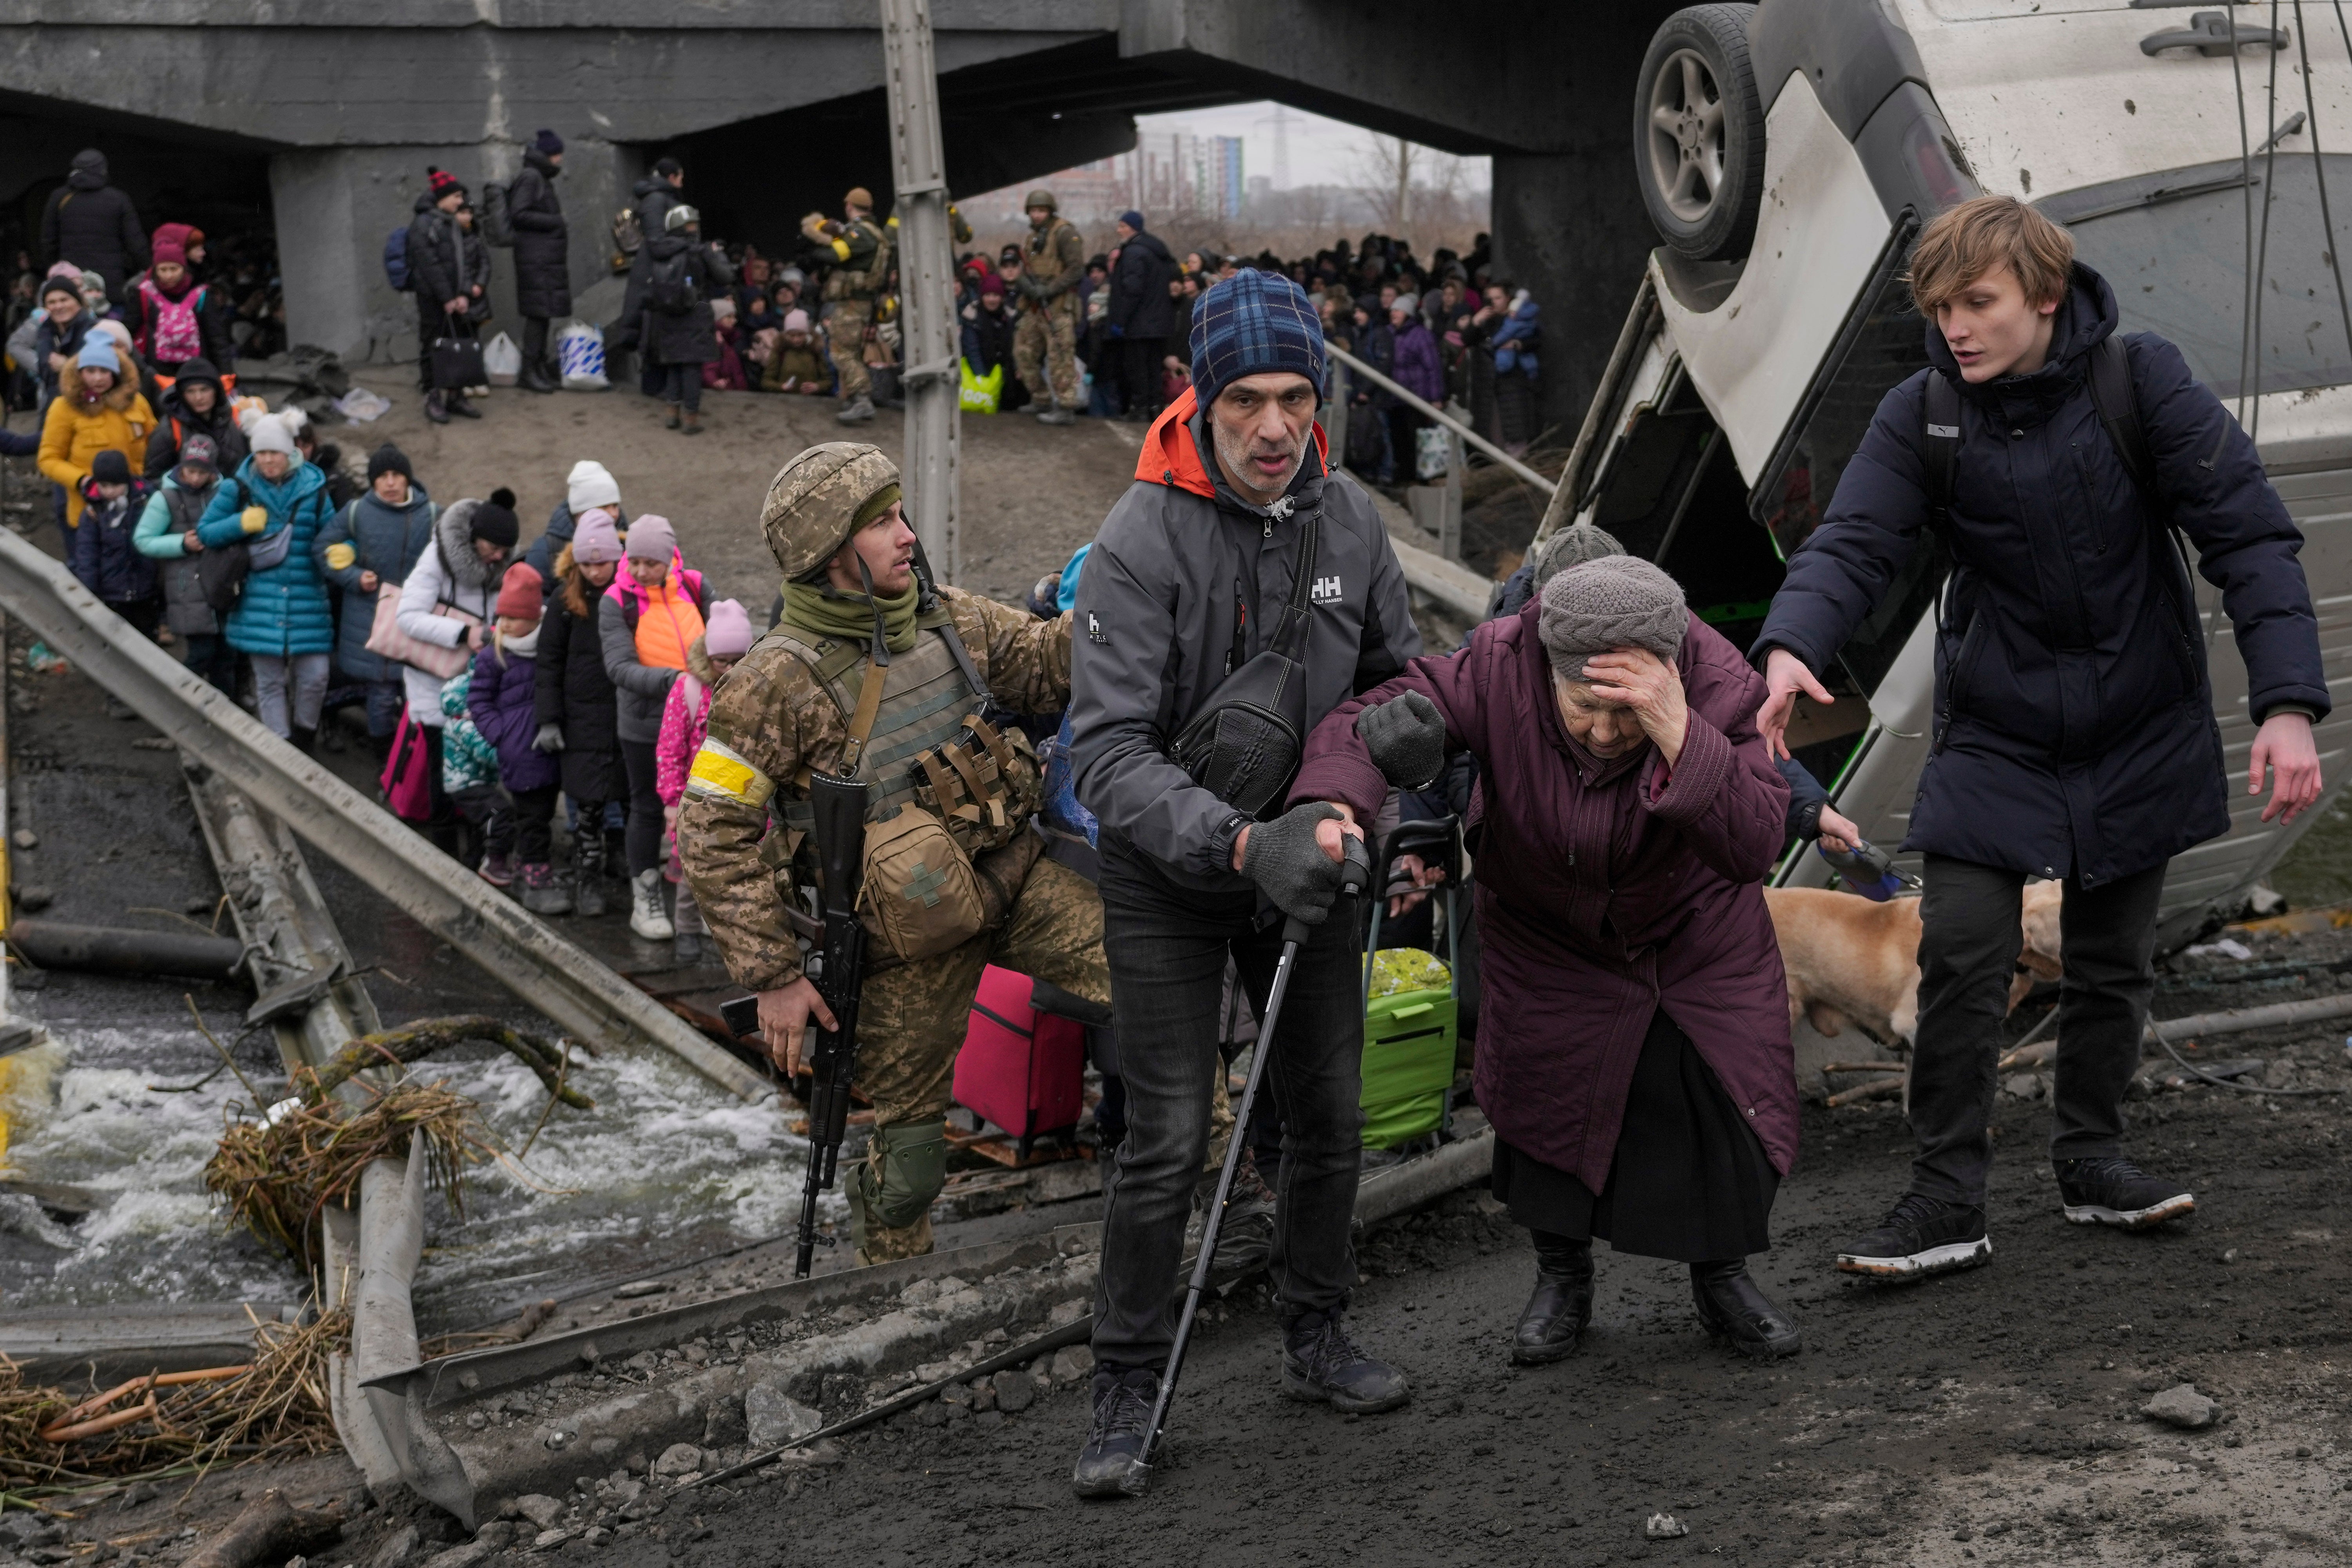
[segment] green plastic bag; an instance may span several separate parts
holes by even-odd
[[[978,376],[968,360],[960,360],[960,400],[961,408],[966,412],[992,415],[998,412],[1003,387],[1004,367],[1001,364],[992,368],[985,377]]]

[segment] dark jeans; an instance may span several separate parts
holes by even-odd
[[[525,367],[541,366],[545,362],[551,321],[547,318],[525,316],[523,320],[523,342],[521,347]]]
[[[1912,1190],[1975,1206],[1984,1204],[1992,1146],[1988,1131],[2009,990],[2021,942],[2020,872],[1932,855],[1926,858],[1916,1037],[1912,1067],[1908,1118],[1916,1142]],[[2140,1060],[2142,1035],[2153,986],[2152,951],[2165,868],[2160,866],[2090,889],[2067,879],[2061,918],[2062,982],[2051,1151],[2053,1160],[2116,1155],[2121,1149],[2123,1094]]]
[[[664,403],[679,407],[688,413],[698,413],[703,387],[699,363],[662,365],[663,382],[660,395]]]
[[[1101,882],[1120,1070],[1126,1093],[1126,1134],[1107,1183],[1103,1249],[1093,1348],[1099,1362],[1120,1367],[1164,1367],[1173,1334],[1178,1269],[1193,1195],[1207,1154],[1212,1076],[1218,1068],[1219,1007],[1228,952],[1235,960],[1252,1004],[1262,1016],[1282,944],[1279,926],[1256,928],[1255,894],[1206,894],[1181,889],[1105,836]],[[1349,1235],[1360,1156],[1360,984],[1355,910],[1340,906],[1315,931],[1297,957],[1270,1056],[1265,1086],[1286,1125],[1270,1274],[1287,1311],[1336,1310],[1345,1305],[1356,1276]]]
[[[664,811],[657,786],[656,742],[623,740],[619,742],[630,791],[625,841],[627,868],[632,879],[660,865]]]

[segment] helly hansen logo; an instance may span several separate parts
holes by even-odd
[[[1341,579],[1337,574],[1316,577],[1310,588],[1310,602],[1316,605],[1336,604],[1341,600],[1343,594]]]
[[[1108,644],[1108,637],[1096,613],[1089,612],[1087,620],[1087,634],[1089,639],[1097,644]]]

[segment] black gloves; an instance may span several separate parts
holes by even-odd
[[[1274,820],[1250,826],[1241,869],[1284,913],[1307,925],[1318,925],[1326,918],[1342,886],[1342,867],[1325,853],[1316,840],[1316,826],[1322,821],[1340,819],[1341,814],[1328,803],[1315,802],[1299,805]]]
[[[1391,786],[1402,790],[1419,790],[1430,786],[1443,772],[1446,758],[1444,724],[1433,701],[1418,691],[1407,691],[1392,700],[1361,710],[1354,728]]]

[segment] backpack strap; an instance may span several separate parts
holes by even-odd
[[[1923,402],[1923,456],[1930,525],[1948,542],[1950,534],[1950,509],[1954,495],[1957,467],[1961,442],[1959,397],[1956,389],[1942,373],[1931,370],[1925,384]]]
[[[2120,334],[2113,331],[2094,348],[2090,360],[2089,387],[2095,413],[2156,526],[2168,534],[2183,572],[2188,594],[2193,600],[2195,585],[2189,543],[2173,518],[2171,502],[2164,489],[2140,416],[2127,347]],[[2205,466],[2210,468],[2219,453],[2219,447]]]

